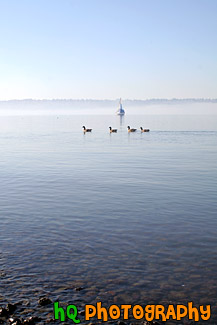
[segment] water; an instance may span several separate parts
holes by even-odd
[[[101,300],[104,305],[114,304],[141,304],[156,303],[166,305],[193,301],[195,305],[212,304],[212,323],[217,321],[217,306],[216,302],[217,290],[217,164],[217,116],[168,116],[126,115],[123,119],[110,115],[72,115],[68,116],[55,115],[51,116],[2,116],[0,123],[0,238],[1,242],[0,251],[0,304],[29,299],[31,308],[35,309],[39,295],[47,294],[52,300],[58,299],[62,303],[74,303],[81,307],[84,303],[94,303]],[[127,125],[152,129],[150,133],[127,134]],[[82,125],[93,128],[93,133],[84,135],[81,129]],[[109,134],[108,129],[110,125],[118,128],[118,134]],[[83,291],[74,291],[77,286],[85,287]]]

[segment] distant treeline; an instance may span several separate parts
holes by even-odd
[[[16,100],[0,101],[0,107],[18,107],[22,106],[22,107],[26,106],[43,107],[41,106],[48,107],[58,107],[63,106],[67,108],[74,107],[81,107],[85,108],[98,107],[116,107],[119,103],[119,99],[114,100],[110,100],[104,99],[106,100],[84,99],[45,99],[41,100],[29,99],[24,99],[22,100]],[[217,99],[201,98],[190,98],[180,99],[174,98],[172,99],[147,99],[143,100],[131,99],[123,99],[122,102],[125,107],[141,106],[152,105],[165,105],[163,104],[171,105],[175,104],[198,103],[217,103]]]

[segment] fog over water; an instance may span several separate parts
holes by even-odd
[[[118,107],[118,101],[110,100],[97,100],[99,101],[91,100],[22,100],[18,101],[4,101],[0,102],[0,116],[3,115],[7,116],[14,115],[54,115],[58,114],[63,115],[82,115],[87,114],[102,115],[106,114],[113,115],[115,111],[115,107]],[[215,100],[212,102],[201,102],[194,100],[170,100],[154,100],[140,101],[126,100],[122,102],[127,111],[127,115],[141,114],[150,115],[177,115],[217,115],[217,104]]]

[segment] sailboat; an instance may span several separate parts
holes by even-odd
[[[116,115],[117,115],[121,116],[125,114],[125,112],[123,108],[122,107],[121,99],[120,97],[119,106],[119,107],[117,111],[116,110]]]

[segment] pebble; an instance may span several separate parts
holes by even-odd
[[[84,316],[85,316],[85,310],[82,310],[78,312],[79,315]]]

